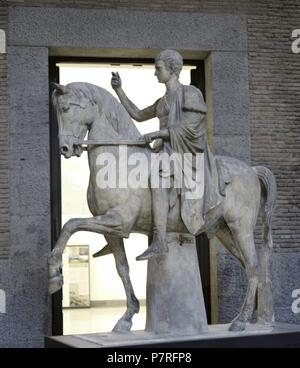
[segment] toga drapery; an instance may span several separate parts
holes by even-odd
[[[170,97],[166,95],[157,101],[156,110],[156,115],[160,120],[160,129],[169,129],[170,142],[165,142],[164,147],[164,151],[170,154],[174,153],[178,153],[185,157],[183,161],[179,163],[177,169],[182,170],[183,179],[183,186],[176,191],[180,195],[181,201],[181,215],[182,219],[190,233],[197,235],[203,226],[205,218],[205,214],[211,209],[221,203],[223,196],[219,187],[219,180],[215,160],[209,148],[207,140],[206,113],[207,109],[202,95],[200,90],[193,86],[180,85]],[[162,170],[162,175],[166,174]]]

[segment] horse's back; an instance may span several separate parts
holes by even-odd
[[[215,158],[220,178],[220,180],[227,184],[231,183],[235,178],[243,176],[244,177],[252,177],[257,175],[251,166],[244,162],[235,158],[228,156],[215,156]]]
[[[220,178],[220,180],[224,182],[226,195],[224,203],[224,218],[228,221],[235,221],[239,218],[247,219],[253,226],[255,223],[260,206],[261,196],[261,189],[259,179],[253,168],[244,162],[234,158],[225,156],[216,156],[216,160]]]

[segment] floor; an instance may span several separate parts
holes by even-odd
[[[63,311],[64,327],[63,325],[64,335],[87,333],[92,333],[107,332],[111,331],[118,320],[123,314],[125,311],[124,307],[104,307],[100,308],[91,308],[69,309],[64,309]],[[144,330],[146,315],[146,308],[142,306],[139,313],[134,315],[132,330]]]

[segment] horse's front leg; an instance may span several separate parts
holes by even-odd
[[[54,248],[48,258],[48,290],[51,295],[62,288],[63,283],[62,268],[62,255],[66,245],[68,241],[72,234],[68,228],[68,224],[74,220],[69,220],[64,226],[61,232]]]
[[[127,308],[125,313],[119,320],[112,331],[116,332],[127,332],[131,329],[132,325],[132,319],[135,313],[138,313],[140,308],[139,302],[135,295],[129,274],[129,267],[124,247],[124,243],[122,238],[113,236],[105,236],[109,246],[111,249],[115,259],[116,267],[118,273],[121,279],[124,286],[125,291],[127,300]]]
[[[78,231],[86,231],[95,232],[101,234],[108,234],[123,237],[128,235],[124,233],[122,220],[118,214],[118,213],[111,211],[103,215],[90,218],[77,218],[69,220],[63,227],[55,246],[48,259],[48,274],[49,280],[48,289],[50,294],[52,294],[59,290],[63,286],[62,267],[62,255],[64,250],[71,235]]]

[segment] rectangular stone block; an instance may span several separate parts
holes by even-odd
[[[279,322],[295,323],[299,324],[300,322],[300,252],[289,252],[279,251],[274,253],[272,265],[272,280],[274,293],[274,297],[275,319]],[[294,290],[298,290],[298,292],[293,292]]]
[[[241,160],[249,164],[251,160],[250,153],[250,137],[246,135],[216,135],[214,138],[216,154],[219,155],[230,156]]]
[[[30,215],[46,215],[50,217],[50,169],[49,124],[49,93],[48,70],[48,52],[46,48],[9,47],[8,52],[9,65],[8,72],[10,108],[9,112],[10,156],[10,191],[11,201],[10,206],[11,214],[26,216],[30,211]]]
[[[246,23],[246,17],[242,16],[202,14],[198,13],[156,12],[98,9],[91,11],[87,9],[29,8],[9,8],[9,39],[11,45],[66,47],[109,48],[155,49],[172,48],[186,50],[247,50]],[[177,32],[168,32],[172,28]]]
[[[50,313],[51,299],[47,291],[48,284],[47,269],[47,257],[51,248],[50,224],[48,216],[29,216],[12,216],[11,221],[11,225],[14,230],[12,233],[12,252],[9,266],[3,271],[6,273],[8,281],[7,290],[7,321],[6,328],[9,329],[9,338],[2,342],[9,344],[12,347],[17,345],[43,347],[43,337],[50,333],[51,322]]]
[[[212,89],[213,107],[214,112],[213,116],[214,134],[219,135],[246,135],[250,136],[250,105],[249,90],[248,67],[248,56],[246,52],[212,52],[211,57],[212,79],[210,87]],[[243,148],[249,149],[247,146]]]
[[[48,50],[44,47],[40,48],[34,47],[30,48],[20,47],[8,47],[8,80],[9,86],[8,90],[9,100],[9,113],[8,117],[10,123],[9,128],[10,134],[32,134],[32,144],[38,145],[43,143],[39,141],[38,137],[41,132],[49,132],[49,92],[48,69]]]

